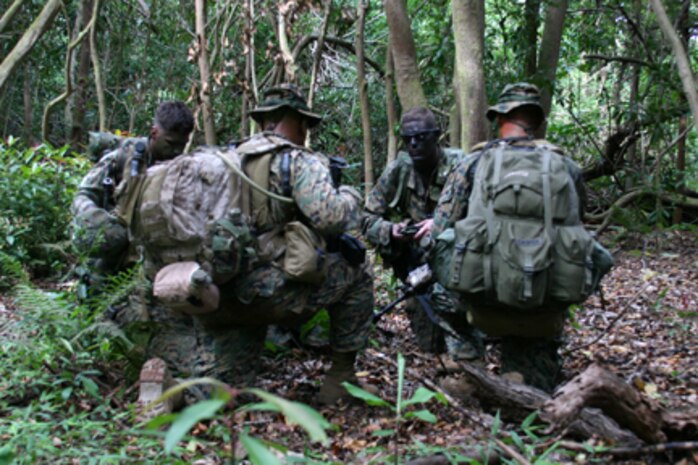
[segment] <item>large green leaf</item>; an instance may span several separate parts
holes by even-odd
[[[436,396],[436,393],[424,387],[419,387],[415,392],[411,398],[403,402],[403,407],[418,403],[425,403],[429,401]]]
[[[259,440],[249,436],[244,433],[240,435],[240,440],[248,453],[248,457],[253,464],[258,465],[282,465],[282,463],[278,457],[272,452]]]
[[[367,404],[371,406],[377,406],[386,407],[394,411],[395,407],[388,402],[381,398],[371,393],[370,393],[359,387],[347,382],[341,383],[347,390],[351,395],[362,400]]]
[[[274,405],[285,417],[288,423],[298,425],[305,429],[312,441],[318,441],[325,444],[328,440],[325,430],[331,425],[320,413],[308,406],[297,402],[292,402],[259,389],[247,389],[246,391],[254,394],[259,397],[267,403]]]
[[[173,450],[176,445],[190,430],[194,425],[203,420],[212,418],[216,413],[220,409],[226,404],[226,401],[221,399],[214,399],[210,400],[205,400],[192,405],[184,409],[177,417],[168,431],[165,438],[165,450],[168,454]]]
[[[431,423],[436,423],[437,419],[435,415],[428,410],[424,409],[419,411],[409,412],[404,415],[406,419],[413,418],[417,418],[424,421]]]

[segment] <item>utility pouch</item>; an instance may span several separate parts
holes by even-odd
[[[321,284],[327,276],[327,264],[324,240],[314,231],[300,221],[293,221],[286,224],[285,229],[285,237],[286,249],[283,261],[283,268],[290,280],[314,284]]]
[[[220,295],[218,287],[213,283],[210,275],[201,268],[197,262],[175,262],[162,268],[156,275],[153,282],[153,295],[162,303],[174,311],[195,315],[212,312],[218,308],[220,301]]]

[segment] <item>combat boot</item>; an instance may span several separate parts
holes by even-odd
[[[152,404],[159,399],[163,394],[168,389],[176,385],[176,381],[172,377],[164,361],[159,358],[152,358],[145,362],[140,373],[140,377],[139,396],[137,402],[137,411],[136,422],[140,423],[149,421],[157,416],[169,413],[182,405],[184,396],[180,393],[154,405]]]
[[[323,384],[318,395],[318,402],[323,405],[328,405],[336,403],[340,398],[348,398],[350,395],[342,385],[344,381],[358,386],[358,382],[355,374],[354,367],[357,351],[353,352],[333,352],[331,360],[332,362],[330,369],[326,374]]]

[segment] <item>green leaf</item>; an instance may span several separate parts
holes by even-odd
[[[14,461],[15,457],[16,457],[14,449],[11,446],[7,445],[0,449],[0,465],[11,465]]]
[[[367,404],[371,406],[375,406],[386,407],[394,411],[395,409],[393,405],[379,397],[371,393],[370,393],[359,387],[347,382],[341,383],[347,390],[351,395],[362,400]]]
[[[421,420],[431,423],[436,423],[437,419],[435,415],[428,410],[424,409],[419,411],[409,412],[405,414],[405,418],[411,418],[415,417]]]
[[[260,402],[256,403],[247,404],[242,406],[237,410],[238,412],[261,411],[268,411],[279,412],[279,407],[269,402]]]
[[[436,393],[424,387],[419,387],[415,392],[412,397],[412,398],[403,402],[403,407],[418,403],[425,403],[429,401],[436,396]]]
[[[382,430],[377,430],[372,432],[372,435],[378,437],[384,437],[392,435],[395,433],[395,429],[380,429]]]
[[[318,441],[325,444],[328,440],[325,430],[330,427],[330,423],[318,412],[307,405],[296,402],[292,402],[259,389],[247,389],[244,391],[252,393],[259,397],[266,402],[276,406],[281,413],[285,416],[288,423],[298,425],[305,429],[312,441]]]
[[[98,385],[90,378],[85,376],[81,376],[80,381],[87,392],[94,397],[100,398],[100,395]]]
[[[240,440],[247,452],[249,460],[256,465],[283,465],[279,458],[273,453],[260,441],[243,433],[240,436]]]
[[[170,454],[176,445],[190,430],[194,425],[203,420],[212,418],[218,410],[226,404],[225,400],[217,399],[205,400],[192,405],[183,410],[177,417],[168,431],[165,438],[165,451]]]
[[[61,398],[65,401],[67,401],[70,397],[72,393],[73,389],[72,387],[70,387],[63,389],[63,391],[61,393]]]

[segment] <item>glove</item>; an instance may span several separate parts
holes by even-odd
[[[128,246],[128,231],[120,220],[103,209],[95,208],[76,216],[74,220],[73,243],[79,253],[92,257],[110,260],[115,258],[125,252]]]

